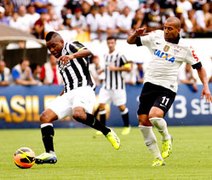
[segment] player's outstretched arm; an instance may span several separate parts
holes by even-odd
[[[147,35],[147,33],[145,33],[146,28],[140,28],[136,29],[131,35],[130,34],[127,40],[128,43],[131,44],[136,44],[136,41],[137,37]]]
[[[69,60],[73,60],[75,58],[80,58],[87,57],[91,55],[92,55],[91,51],[90,51],[87,49],[83,49],[79,51],[77,51],[77,52],[72,54],[66,55],[61,56],[61,57],[57,60],[62,61],[63,64],[67,64]]]
[[[198,75],[203,85],[202,94],[201,92],[201,97],[206,99],[207,102],[212,102],[212,98],[208,84],[208,80],[205,69],[202,67],[198,69],[197,68]]]

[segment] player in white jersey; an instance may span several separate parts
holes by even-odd
[[[159,30],[148,33],[145,33],[145,28],[138,28],[128,37],[127,42],[130,44],[136,44],[137,46],[144,45],[149,49],[152,55],[152,59],[149,64],[144,76],[144,85],[140,97],[140,102],[137,114],[138,114],[139,126],[144,138],[144,142],[149,150],[153,155],[155,159],[154,160],[152,166],[161,166],[165,164],[164,159],[170,155],[172,151],[172,138],[168,131],[166,122],[164,117],[174,101],[177,90],[177,84],[178,70],[183,62],[191,64],[193,68],[197,70],[199,77],[203,84],[202,95],[206,100],[208,102],[212,102],[212,97],[208,85],[208,81],[205,70],[202,66],[199,58],[191,47],[182,42],[180,35],[181,25],[179,19],[175,17],[169,17],[164,24],[163,32]],[[156,127],[162,136],[162,152],[159,150],[156,137],[152,129],[152,126]]]
[[[89,64],[88,57],[92,55],[90,51],[82,44],[76,41],[72,42],[65,42],[60,35],[56,32],[49,32],[46,36],[47,47],[51,53],[57,58],[58,58],[57,62],[59,67],[60,73],[64,81],[64,88],[63,93],[50,103],[50,104],[42,113],[40,117],[41,125],[41,131],[43,143],[45,148],[45,152],[35,158],[35,162],[38,164],[42,164],[47,163],[53,164],[57,162],[57,158],[54,149],[53,138],[54,134],[53,121],[63,118],[67,116],[72,116],[76,120],[81,123],[85,124],[97,130],[101,131],[113,146],[115,149],[119,149],[120,145],[120,141],[118,137],[113,130],[100,123],[92,114],[95,103],[95,99],[94,84],[92,80],[91,76],[89,72]]]

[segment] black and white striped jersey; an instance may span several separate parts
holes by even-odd
[[[118,89],[125,89],[125,84],[124,80],[122,76],[122,72],[120,71],[110,71],[109,68],[110,65],[113,65],[117,67],[120,67],[127,63],[127,60],[125,56],[119,52],[118,51],[114,51],[114,52],[106,54],[104,56],[105,65],[104,70],[105,74],[105,78],[103,82],[103,88],[108,89],[113,89],[111,90]]]
[[[95,88],[95,84],[93,79],[90,74],[89,69],[89,59],[88,57],[86,58],[76,58],[72,60],[71,60],[65,65],[63,65],[59,60],[58,62],[59,70],[64,82],[64,92],[67,92],[72,90],[73,89],[84,86],[90,86],[93,88]],[[73,41],[75,42],[69,42],[65,43],[64,47],[62,51],[62,55],[67,55],[72,54],[83,49],[85,49],[85,46],[77,41]]]

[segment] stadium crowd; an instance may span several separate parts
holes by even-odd
[[[109,36],[113,35],[119,39],[126,39],[132,30],[142,27],[146,27],[147,32],[157,29],[162,29],[164,21],[170,16],[176,16],[181,19],[182,29],[182,36],[190,38],[201,37],[211,37],[212,31],[212,4],[211,0],[136,0],[59,0],[0,0],[0,24],[4,24],[35,35],[39,39],[44,39],[46,34],[50,31],[59,31],[74,40],[78,40],[81,42],[98,40],[103,42]],[[34,63],[30,63],[30,59],[24,58],[14,67],[10,71],[5,64],[6,60],[1,60],[0,63],[1,86],[12,84],[30,85],[53,84],[62,84],[56,65],[56,61],[54,57],[49,56],[47,62],[41,65]],[[132,67],[132,71],[125,74],[126,82],[129,84],[143,83],[143,69],[142,64],[131,63]],[[94,66],[91,66],[92,73],[95,77],[95,72],[98,67],[98,57],[96,56],[90,59]],[[101,79],[96,78],[97,84],[101,83]],[[25,81],[19,81],[20,78]],[[212,82],[212,77],[209,81]],[[1,81],[8,81],[3,83]]]

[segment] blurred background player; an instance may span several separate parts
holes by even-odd
[[[154,157],[152,166],[161,166],[165,165],[164,159],[168,157],[172,151],[172,137],[168,131],[167,124],[164,117],[174,101],[178,86],[178,71],[183,62],[191,64],[192,68],[196,69],[199,77],[203,85],[202,93],[201,96],[205,98],[207,102],[212,102],[212,97],[208,85],[208,81],[205,69],[203,68],[199,58],[192,47],[185,45],[180,37],[181,24],[179,19],[175,17],[169,17],[165,22],[163,31],[159,30],[149,33],[145,33],[145,28],[138,28],[129,36],[127,42],[130,44],[135,44],[138,46],[144,45],[149,49],[152,54],[152,58],[148,65],[147,69],[145,70],[144,85],[139,100],[140,102],[137,113],[138,114],[139,126],[143,136],[145,144]],[[155,135],[153,131],[152,126],[156,127],[159,132],[162,136],[162,152],[160,152]]]
[[[93,128],[102,132],[115,149],[119,149],[120,145],[120,141],[118,137],[113,130],[100,123],[92,114],[95,102],[96,97],[94,92],[95,84],[89,72],[89,57],[93,54],[83,45],[77,41],[71,42],[64,42],[63,38],[56,32],[51,31],[47,34],[46,39],[47,47],[53,56],[54,55],[58,60],[58,64],[62,78],[63,76],[64,83],[64,89],[62,93],[57,98],[52,101],[47,108],[42,112],[40,117],[42,138],[45,149],[45,152],[35,158],[35,162],[38,164],[42,164],[46,163],[53,164],[57,162],[57,158],[54,149],[54,145],[53,140],[54,132],[53,121],[63,118],[67,116],[72,116],[72,118],[79,122],[89,126]]]
[[[104,60],[105,66],[104,68],[99,70],[99,73],[105,72],[105,79],[103,80],[103,84],[100,90],[99,95],[99,105],[98,109],[100,117],[100,122],[104,124],[106,123],[106,103],[110,103],[111,101],[119,108],[124,124],[124,128],[122,131],[122,135],[126,135],[130,133],[130,126],[128,109],[126,106],[127,99],[125,86],[125,82],[122,76],[122,72],[125,71],[130,71],[131,69],[131,65],[129,65],[125,56],[121,53],[116,50],[116,38],[111,36],[107,38],[107,44],[109,51],[108,53],[104,55]]]

